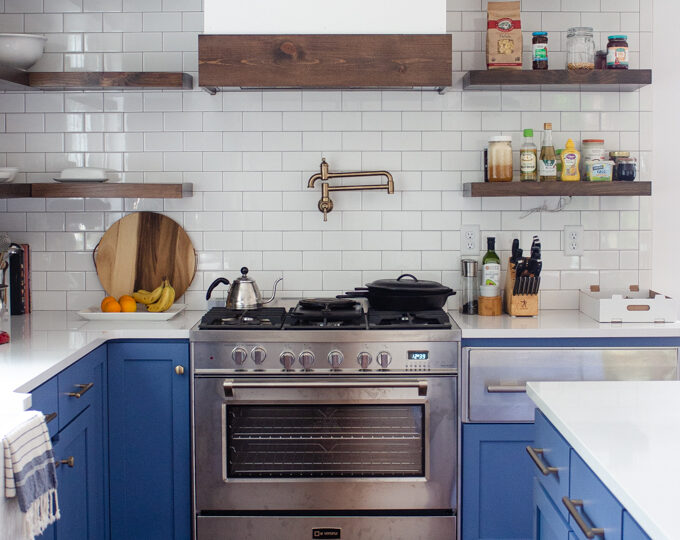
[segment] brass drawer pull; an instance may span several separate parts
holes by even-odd
[[[52,421],[57,418],[57,414],[56,412],[52,412],[52,413],[45,415],[45,422],[48,423]]]
[[[74,456],[70,456],[69,458],[62,460],[57,460],[55,463],[55,467],[59,467],[61,465],[65,465],[71,468],[75,467],[74,466]]]
[[[605,537],[605,532],[603,528],[593,528],[589,527],[577,509],[577,507],[583,507],[583,500],[572,500],[565,496],[561,499],[564,505],[583,533],[588,539],[592,539],[598,536]]]
[[[94,383],[88,383],[86,384],[76,384],[75,386],[81,389],[77,392],[70,392],[66,394],[66,395],[70,397],[74,397],[78,399],[80,398],[88,391],[94,386]]]
[[[557,467],[546,466],[541,459],[538,454],[543,455],[545,449],[535,448],[527,445],[526,450],[529,455],[542,474],[545,476],[549,476],[551,474],[557,475],[559,470]]]
[[[487,393],[526,393],[526,385],[487,385]]]

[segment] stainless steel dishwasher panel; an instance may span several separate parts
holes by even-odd
[[[622,380],[657,381],[678,379],[678,348],[647,348],[631,349],[603,348],[573,349],[543,348],[529,349],[507,348],[464,348],[462,362],[463,375],[461,381],[468,381],[462,387],[462,419],[468,422],[533,422],[535,405],[526,394],[526,383],[530,381],[577,381]]]

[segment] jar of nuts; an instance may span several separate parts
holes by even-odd
[[[593,27],[575,27],[569,29],[567,35],[567,69],[571,70],[582,71],[594,70],[595,65],[595,53],[596,49],[593,37]]]

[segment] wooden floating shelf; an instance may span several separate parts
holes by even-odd
[[[75,183],[58,183],[0,184],[0,198],[158,198],[177,199],[193,196],[193,187],[192,183],[178,184],[149,184],[81,182]]]
[[[498,89],[534,91],[538,90],[551,91],[633,91],[652,83],[652,70],[595,70],[582,72],[567,70],[485,70],[471,71],[465,74],[463,84],[464,90],[489,90]]]
[[[531,196],[652,196],[652,182],[631,182],[627,181],[607,182],[516,182],[480,182],[464,184],[464,193],[466,197],[508,197]]]
[[[28,84],[31,88],[47,90],[90,89],[112,89],[135,88],[166,89],[193,89],[193,77],[187,73],[177,72],[29,72],[28,77]]]
[[[423,87],[444,88],[452,85],[452,38],[450,34],[412,35],[345,35],[339,34],[317,35],[213,35],[199,35],[199,86],[211,89],[223,87],[250,88],[402,88]]]

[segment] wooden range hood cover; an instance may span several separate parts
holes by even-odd
[[[389,34],[277,35],[205,35],[199,35],[199,86],[206,87],[342,89],[397,88],[432,87],[440,89],[452,85],[452,40],[450,34]]]

